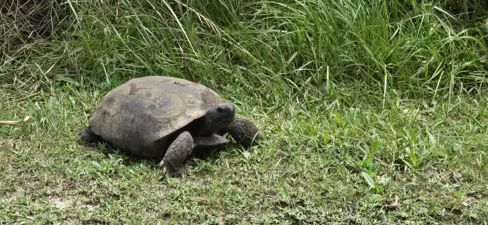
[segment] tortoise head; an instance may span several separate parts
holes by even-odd
[[[221,103],[214,106],[207,110],[206,114],[200,119],[201,121],[198,126],[198,134],[202,136],[206,136],[211,135],[216,132],[226,127],[234,120],[235,114],[234,105],[231,103]]]

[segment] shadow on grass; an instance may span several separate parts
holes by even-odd
[[[102,141],[96,142],[98,143],[88,145],[80,144],[82,145],[96,150],[105,155],[106,158],[110,158],[114,153],[117,157],[122,159],[122,164],[126,166],[132,166],[136,164],[140,164],[146,162],[152,168],[159,168],[158,165],[161,159],[150,159],[138,156],[122,150],[114,146],[109,143]],[[230,151],[239,148],[239,145],[235,143],[231,143],[224,146],[220,146],[215,148],[201,149],[195,149],[190,156],[186,159],[185,165],[193,165],[196,163],[189,159],[194,158],[209,161],[215,161],[219,159],[223,151]]]

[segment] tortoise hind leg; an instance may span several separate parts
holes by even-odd
[[[227,127],[223,129],[222,130],[221,132],[225,133],[229,133],[233,137],[235,141],[241,145],[246,148],[250,147],[253,143],[254,142],[260,138],[257,127],[256,126],[253,122],[247,119],[241,118],[235,118],[233,122]]]
[[[171,176],[175,176],[179,175],[179,171],[181,166],[187,157],[190,155],[194,148],[194,141],[191,135],[188,131],[185,131],[178,135],[178,136],[171,144],[168,148],[164,156],[159,165],[162,171],[163,175],[169,174]]]
[[[90,127],[88,127],[79,132],[79,143],[83,145],[90,146],[92,146],[96,144],[102,140],[102,138],[91,131]]]

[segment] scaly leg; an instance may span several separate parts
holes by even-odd
[[[220,132],[226,133],[230,133],[230,134],[234,139],[235,141],[241,145],[246,148],[250,147],[254,142],[260,138],[257,128],[253,122],[247,119],[241,118],[235,118],[233,122],[227,127],[221,130],[223,131]]]
[[[178,136],[171,144],[168,148],[164,156],[159,165],[162,171],[163,175],[169,174],[171,176],[175,176],[179,175],[179,170],[186,158],[190,155],[194,148],[194,141],[191,135],[188,131],[185,131],[178,135]]]

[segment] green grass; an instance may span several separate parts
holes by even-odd
[[[488,77],[488,7],[484,1],[378,1],[184,1],[31,1],[21,6],[10,0],[0,5],[0,120],[21,119],[30,114],[33,119],[21,125],[0,127],[0,223],[11,224],[61,223],[88,224],[104,223],[127,224],[327,224],[404,224],[485,224],[488,219],[488,95],[485,88]],[[162,179],[156,162],[136,159],[102,145],[92,149],[77,144],[77,132],[88,124],[87,118],[107,91],[131,78],[154,74],[161,74],[185,78],[211,87],[236,104],[238,113],[255,121],[264,136],[259,145],[245,150],[234,144],[200,157],[189,158],[181,178]]]

